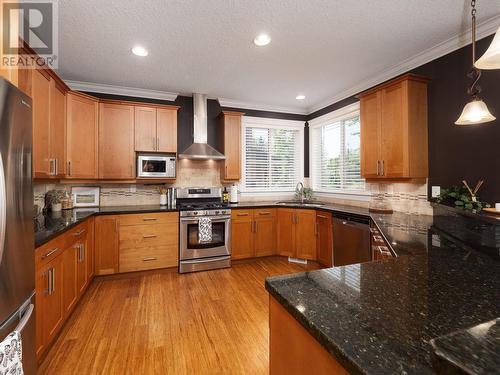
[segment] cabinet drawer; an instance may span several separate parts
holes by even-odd
[[[172,212],[170,213],[154,213],[138,214],[134,214],[120,215],[119,218],[120,226],[138,225],[149,224],[167,224],[178,223],[178,212]]]
[[[173,225],[157,224],[144,224],[146,225],[120,226],[120,233],[119,237],[120,249],[125,249],[139,247],[154,247],[164,245],[170,245],[175,246],[178,240],[177,235],[177,226]]]
[[[258,209],[254,209],[254,215],[255,219],[257,219],[261,217],[275,217],[276,215],[276,209],[272,208],[260,208]]]
[[[36,269],[38,269],[54,259],[62,252],[65,247],[64,235],[61,235],[43,245],[39,247],[35,250],[35,261]]]
[[[177,245],[163,245],[159,246],[136,248],[120,249],[120,259],[119,264],[120,272],[128,272],[171,267],[177,267],[178,263],[178,250]]]
[[[75,242],[80,241],[87,235],[88,229],[88,221],[86,221],[69,230],[63,235],[65,242],[65,248],[69,247],[75,243]]]
[[[253,217],[253,210],[251,209],[233,209],[231,213],[231,219],[234,221],[247,221],[252,219]]]

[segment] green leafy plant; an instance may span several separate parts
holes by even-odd
[[[483,208],[491,206],[486,202],[482,202],[476,195],[476,202],[473,201],[469,192],[465,186],[453,186],[441,190],[441,194],[439,196],[436,200],[438,203],[454,207],[461,208],[473,211],[481,211]]]

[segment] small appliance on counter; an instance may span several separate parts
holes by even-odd
[[[234,184],[233,184],[230,189],[230,203],[238,203],[238,190],[236,185]]]
[[[137,156],[137,178],[176,178],[176,158],[175,154],[154,154],[139,153]]]

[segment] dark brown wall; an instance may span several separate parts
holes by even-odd
[[[431,78],[428,88],[429,167],[429,197],[432,184],[444,187],[455,185],[460,185],[463,178],[473,185],[480,179],[484,178],[485,182],[479,193],[481,198],[491,203],[500,202],[500,120],[476,126],[458,126],[454,124],[468,98],[466,92],[467,88],[471,81],[466,75],[471,65],[471,47],[467,46],[410,71]],[[500,70],[484,71],[479,84],[483,90],[481,95],[494,116],[500,117]],[[355,102],[354,96],[315,112],[309,116],[308,120]],[[492,35],[478,42],[476,55],[481,56],[492,40]]]

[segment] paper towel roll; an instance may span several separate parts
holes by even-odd
[[[238,194],[237,187],[236,185],[232,185],[230,189],[230,203],[238,203]]]

